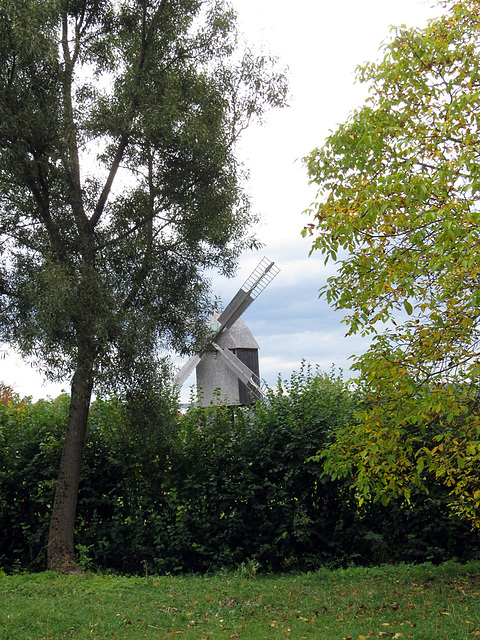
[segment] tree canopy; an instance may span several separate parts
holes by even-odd
[[[321,292],[336,309],[344,310],[349,334],[371,335],[371,347],[353,363],[366,400],[355,420],[326,455],[326,468],[330,473],[351,476],[361,501],[369,497],[387,502],[391,495],[400,494],[409,500],[413,486],[423,486],[427,472],[442,478],[452,493],[452,509],[480,524],[480,416],[479,412],[480,338],[480,107],[480,7],[475,0],[441,2],[442,15],[422,29],[396,28],[393,40],[384,46],[384,59],[358,69],[358,79],[369,84],[369,96],[364,105],[305,160],[311,181],[319,186],[317,199],[309,213],[315,218],[303,231],[313,237],[312,251],[319,250],[339,267]]]
[[[209,308],[209,283],[204,271],[214,268],[231,275],[240,252],[256,243],[248,234],[253,217],[244,190],[244,171],[235,156],[235,143],[242,130],[268,108],[285,104],[286,84],[273,59],[241,48],[233,10],[221,0],[7,0],[0,4],[0,226],[2,262],[0,277],[0,338],[18,348],[22,354],[36,358],[50,377],[72,379],[71,408],[52,522],[56,524],[48,547],[54,557],[73,558],[73,523],[80,462],[89,404],[94,384],[120,388],[141,386],[153,378],[160,349],[167,347],[188,351]],[[59,515],[57,500],[69,505],[69,515]],[[69,533],[59,533],[68,520]]]

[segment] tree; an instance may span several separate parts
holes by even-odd
[[[371,335],[371,347],[354,361],[365,402],[351,427],[338,434],[338,440],[326,455],[326,469],[335,475],[350,475],[361,501],[370,496],[386,503],[391,495],[400,494],[408,500],[413,486],[422,486],[428,471],[442,479],[452,492],[452,508],[480,525],[480,415],[479,411],[480,337],[480,166],[479,162],[480,134],[480,8],[476,0],[444,1],[442,15],[423,29],[396,29],[394,39],[384,47],[384,60],[360,68],[358,78],[371,86],[367,102],[305,160],[311,180],[319,185],[318,199],[310,212],[315,218],[302,233],[314,235],[312,250],[321,250],[327,259],[337,261],[338,269],[321,291],[335,308],[345,310],[349,334]]]
[[[149,385],[161,348],[170,347],[186,353],[194,340],[208,306],[209,283],[204,271],[213,267],[231,275],[239,252],[256,244],[247,234],[252,217],[243,189],[243,172],[234,155],[236,139],[253,118],[260,118],[266,108],[284,105],[286,90],[284,77],[271,58],[240,51],[234,12],[221,0],[3,0],[0,7],[0,128],[1,338],[19,349],[25,356],[35,357],[53,379],[71,378],[71,404],[52,514],[48,548],[49,568],[59,570],[74,569],[73,530],[82,451],[93,386],[123,389]]]

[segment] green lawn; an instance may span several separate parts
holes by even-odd
[[[428,565],[330,571],[324,570],[309,574],[273,576],[260,574],[251,579],[241,573],[200,576],[123,577],[93,574],[62,576],[53,573],[0,575],[0,640],[12,640],[112,638],[135,640],[145,638],[159,640],[176,637],[187,640],[216,640],[234,638],[253,640],[276,638],[337,640],[375,638],[411,638],[415,640],[464,640],[480,636],[480,562],[461,566],[449,563],[438,567]]]

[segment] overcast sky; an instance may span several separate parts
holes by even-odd
[[[331,267],[325,267],[321,255],[309,256],[309,241],[300,237],[301,229],[310,220],[302,213],[314,199],[315,193],[308,181],[301,159],[322,142],[366,97],[366,88],[355,83],[355,66],[379,58],[381,42],[391,38],[390,25],[421,26],[440,12],[433,1],[407,0],[298,0],[294,3],[283,0],[232,0],[239,16],[240,26],[250,41],[277,55],[288,69],[291,99],[289,108],[268,114],[264,126],[254,126],[245,133],[240,150],[240,157],[250,172],[248,188],[254,208],[263,218],[257,234],[266,247],[258,253],[242,256],[237,277],[231,280],[214,278],[214,293],[227,303],[264,255],[275,262],[282,270],[243,316],[260,346],[260,373],[268,384],[274,385],[279,373],[285,378],[298,369],[303,358],[327,371],[334,365],[344,370],[345,377],[349,376],[349,356],[364,351],[367,344],[356,338],[346,338],[341,314],[334,313],[323,299],[318,300],[318,290],[324,282]],[[57,395],[62,388],[68,389],[69,384],[44,386],[32,367],[22,365],[11,351],[0,362],[0,379],[14,387],[20,395],[30,395],[36,398]],[[188,386],[194,383],[193,376],[186,383],[182,398],[188,397]]]

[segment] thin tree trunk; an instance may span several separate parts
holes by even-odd
[[[71,389],[71,402],[63,450],[61,460],[50,524],[47,558],[47,565],[49,569],[63,573],[72,573],[80,571],[75,561],[74,542],[74,526],[82,459],[82,455],[87,426],[87,421],[93,385],[91,367],[87,370],[80,368],[74,373]]]

